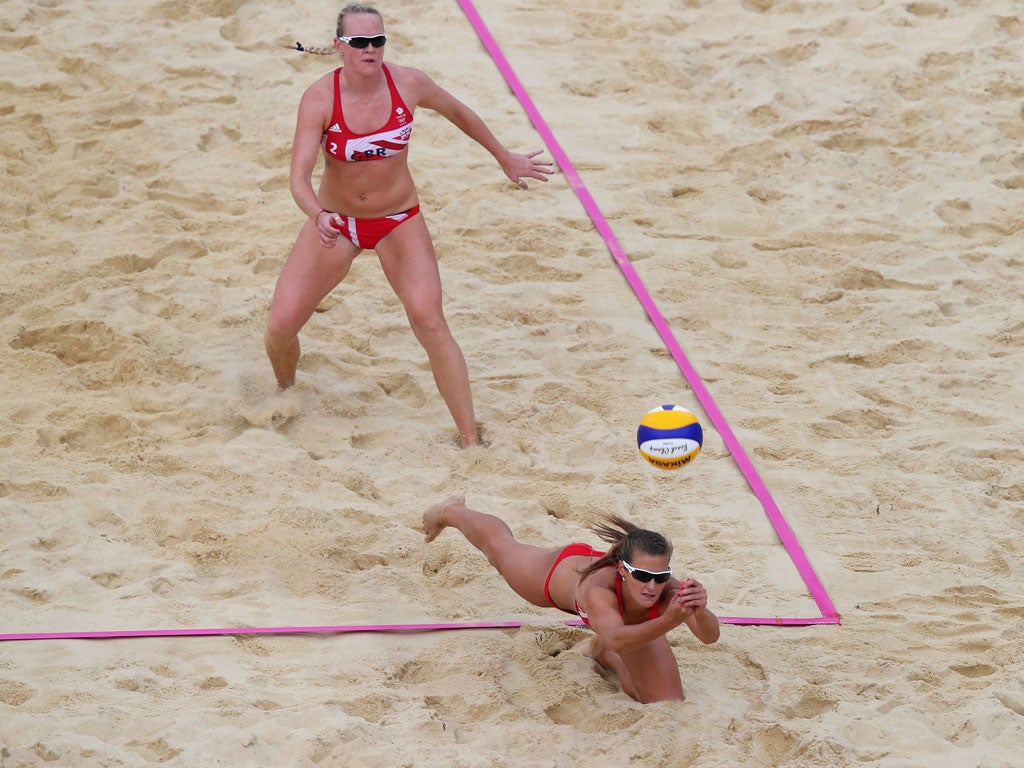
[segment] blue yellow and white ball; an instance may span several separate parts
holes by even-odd
[[[676,405],[669,404],[650,410],[641,420],[637,432],[637,442],[641,455],[654,466],[664,469],[677,469],[691,462],[701,450],[703,439],[703,431],[698,419],[691,411]]]

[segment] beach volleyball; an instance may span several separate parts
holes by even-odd
[[[679,406],[668,404],[651,410],[641,419],[637,432],[637,443],[641,454],[648,462],[657,467],[668,470],[677,469],[691,462],[701,450],[703,439],[702,428],[695,414]]]

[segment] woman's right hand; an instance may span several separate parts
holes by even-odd
[[[701,608],[706,607],[707,603],[707,594],[706,590],[702,584],[696,580],[692,579],[685,579],[679,583],[677,592],[672,602],[680,607],[686,615],[691,615]]]
[[[315,224],[319,237],[322,247],[331,248],[335,247],[340,231],[335,221],[339,214],[324,209],[317,213],[315,220]]]

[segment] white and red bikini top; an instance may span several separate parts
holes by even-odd
[[[358,134],[349,130],[345,124],[342,110],[339,79],[341,67],[334,71],[334,103],[331,125],[323,135],[321,144],[326,154],[340,161],[355,162],[383,159],[401,153],[407,149],[411,137],[413,117],[403,101],[387,67],[382,65],[391,97],[391,112],[388,120],[381,128],[368,134]]]

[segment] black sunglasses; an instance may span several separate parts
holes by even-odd
[[[339,40],[350,45],[356,49],[364,49],[371,45],[375,48],[382,48],[386,43],[387,37],[386,33],[374,36],[363,36],[359,35],[355,36],[338,37]]]
[[[640,569],[634,567],[624,560],[621,560],[622,564],[633,578],[643,583],[649,582],[653,579],[655,583],[662,584],[668,581],[672,574],[671,566],[666,571],[652,572]]]

